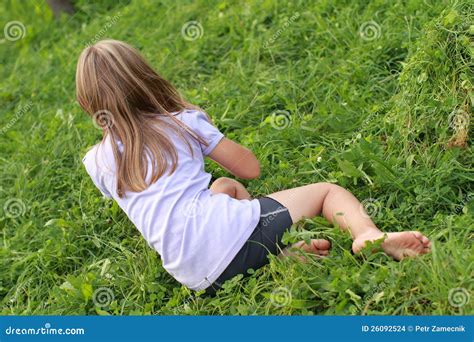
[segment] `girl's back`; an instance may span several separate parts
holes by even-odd
[[[179,281],[191,288],[197,290],[207,288],[230,262],[242,245],[247,240],[258,221],[260,210],[257,200],[237,200],[223,194],[212,196],[209,187],[211,175],[204,170],[204,157],[210,153],[224,136],[219,130],[209,122],[205,113],[197,110],[185,110],[174,116],[207,141],[207,146],[189,137],[190,151],[188,144],[170,130],[168,133],[174,143],[178,157],[176,169],[171,175],[165,174],[141,192],[127,192],[125,197],[119,197],[117,191],[116,165],[109,135],[101,144],[94,146],[83,159],[84,164],[93,181],[105,196],[113,198],[128,216],[149,244],[161,255],[164,268]],[[123,152],[123,144],[117,140],[120,152]],[[148,171],[153,167],[151,161],[148,157]],[[167,117],[163,116],[160,120],[172,121]]]

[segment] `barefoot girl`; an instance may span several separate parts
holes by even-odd
[[[383,238],[382,249],[396,260],[429,252],[430,240],[417,231],[382,233],[362,210],[359,201],[350,193],[337,185],[326,183],[311,184],[252,199],[243,185],[229,178],[219,178],[209,187],[211,175],[204,170],[204,158],[208,157],[239,178],[250,179],[258,177],[260,171],[259,162],[250,150],[224,137],[203,111],[185,101],[171,84],[156,73],[138,52],[122,41],[104,40],[86,48],[79,57],[76,76],[77,99],[82,108],[100,124],[103,130],[103,141],[88,151],[83,162],[96,187],[106,196],[114,199],[138,229],[151,247],[160,254],[164,268],[177,280],[191,289],[213,293],[227,280],[238,274],[245,274],[249,268],[256,269],[268,263],[268,253],[276,254],[285,247],[281,241],[283,233],[302,218],[310,218],[321,214],[328,220],[348,231],[354,239],[352,249],[356,253],[362,249],[366,242]],[[316,239],[307,244],[301,241],[293,246],[306,252],[326,256],[330,248],[329,240]]]

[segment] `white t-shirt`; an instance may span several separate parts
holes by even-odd
[[[212,151],[223,137],[222,133],[210,123],[204,113],[194,110],[186,110],[175,116],[208,142],[208,146],[202,145],[190,136],[188,140],[194,152],[193,157],[186,144],[171,133],[178,156],[177,168],[173,174],[166,173],[142,192],[127,192],[123,198],[118,197],[116,190],[115,162],[109,138],[89,150],[83,160],[86,170],[99,190],[106,196],[114,199],[141,233],[151,247],[155,249],[161,256],[164,268],[177,280],[188,287],[195,290],[205,289],[216,280],[232,260],[250,236],[259,221],[260,207],[258,200],[236,200],[225,194],[212,194],[208,188],[212,176],[204,170],[204,157]],[[147,167],[151,168],[150,160]]]

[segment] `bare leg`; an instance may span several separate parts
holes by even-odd
[[[230,196],[236,199],[250,199],[250,195],[244,186],[239,182],[233,179],[225,177],[217,178],[213,183],[210,188],[213,194],[222,193],[228,194]]]
[[[322,214],[330,223],[336,223],[343,229],[349,231],[354,241],[352,248],[354,252],[359,252],[365,245],[367,241],[375,241],[385,236],[385,240],[381,245],[385,252],[390,255],[395,259],[399,260],[407,256],[412,256],[426,253],[430,251],[430,240],[418,232],[382,233],[365,213],[363,208],[359,201],[348,191],[336,185],[328,183],[317,183],[282,191],[267,196],[276,200],[289,209],[291,217],[294,223],[305,217],[310,218]]]
[[[220,177],[214,181],[210,188],[213,194],[222,193],[228,194],[230,196],[237,199],[250,199],[251,197],[245,187],[239,182],[233,179],[225,177]],[[326,240],[322,239],[313,239],[308,246],[303,240],[292,246],[292,247],[300,249],[306,252],[319,255],[324,256],[328,255],[328,251],[330,247],[330,242]],[[285,249],[282,254],[282,256],[296,256],[287,249]],[[303,261],[303,258],[299,256],[300,257]]]

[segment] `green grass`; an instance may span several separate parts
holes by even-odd
[[[472,122],[474,50],[474,8],[471,1],[406,0],[388,1],[298,1],[284,5],[276,1],[235,2],[231,1],[150,1],[118,2],[110,0],[93,5],[84,0],[76,1],[77,15],[55,21],[43,2],[5,0],[0,6],[1,25],[17,19],[26,26],[26,35],[17,41],[3,40],[0,45],[0,135],[0,314],[454,314],[473,314],[473,146],[468,124],[458,124],[467,118]],[[432,254],[398,263],[379,253],[362,257],[349,254],[350,238],[321,219],[309,220],[298,225],[286,237],[287,241],[314,236],[328,238],[334,243],[330,258],[303,263],[272,258],[270,264],[244,279],[233,278],[215,298],[203,298],[186,289],[165,272],[160,261],[115,203],[101,197],[83,169],[81,159],[86,150],[100,139],[100,133],[75,102],[74,85],[75,64],[81,49],[97,35],[126,41],[139,48],[161,74],[173,82],[190,101],[205,108],[225,135],[251,148],[261,161],[262,177],[245,183],[254,197],[311,182],[330,181],[346,187],[369,206],[374,220],[383,230],[419,229],[433,240]],[[203,27],[202,37],[191,42],[182,38],[181,27],[193,19]],[[93,304],[99,288],[106,288],[111,299],[106,306]],[[378,30],[374,36],[361,36],[359,29],[367,22]],[[217,165],[207,165],[215,177],[227,175]],[[274,113],[282,115],[276,123]]]

